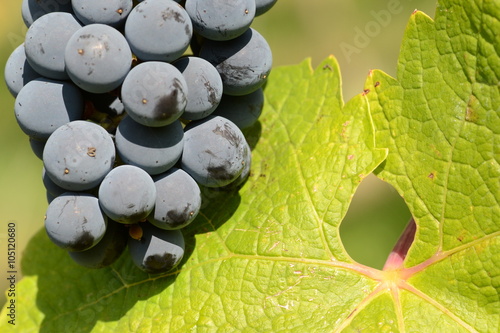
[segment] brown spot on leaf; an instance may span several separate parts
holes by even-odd
[[[353,316],[358,310],[356,307],[348,316],[347,318],[349,318]]]
[[[471,95],[468,102],[466,110],[465,120],[469,122],[476,123],[478,119],[477,108],[479,107],[478,103],[479,103],[477,98],[473,95]]]

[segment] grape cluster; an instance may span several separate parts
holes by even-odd
[[[24,43],[14,50],[6,63],[5,78],[8,89],[15,98],[15,117],[22,131],[29,136],[32,149],[43,162],[42,178],[49,204],[45,218],[45,230],[53,243],[66,250],[75,262],[89,268],[101,268],[112,264],[127,247],[134,263],[143,271],[154,274],[171,270],[182,260],[185,248],[182,229],[193,221],[202,207],[202,189],[234,189],[243,183],[250,172],[251,150],[243,131],[257,121],[263,106],[262,88],[271,70],[272,56],[268,43],[251,25],[255,17],[264,13],[274,5],[277,0],[141,0],[23,0],[22,17],[28,28]]]

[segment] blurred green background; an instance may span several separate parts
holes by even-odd
[[[376,1],[364,0],[279,0],[269,13],[255,19],[253,26],[267,39],[273,51],[274,67],[296,64],[310,57],[314,67],[331,54],[338,58],[343,78],[344,101],[348,100],[362,91],[365,79],[370,69],[381,69],[395,77],[398,52],[405,27],[412,12],[417,8],[433,18],[436,4],[436,0],[380,0]],[[7,270],[6,237],[7,223],[14,220],[17,225],[18,264],[21,258],[21,252],[33,234],[43,227],[43,218],[47,204],[41,178],[42,163],[32,152],[27,138],[18,127],[13,112],[14,99],[9,93],[2,78],[0,84],[1,117],[0,124],[0,238],[0,265],[2,274],[0,290],[5,290],[7,285],[4,276]],[[363,181],[354,198],[350,210],[341,227],[341,236],[348,252],[358,262],[381,269],[386,258],[410,217],[406,206],[393,188],[371,175]],[[27,29],[22,20],[20,11],[22,0],[2,1],[0,13],[0,72],[3,79],[4,66],[10,53],[22,42]],[[0,305],[6,298],[0,295]]]

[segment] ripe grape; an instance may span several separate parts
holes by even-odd
[[[128,238],[127,230],[124,225],[111,220],[108,220],[106,231],[103,237],[96,245],[89,249],[77,252],[68,252],[70,257],[78,264],[85,267],[95,269],[107,267],[114,263],[121,255],[127,246]]]
[[[182,169],[189,173],[199,184],[209,187],[219,187],[224,186],[232,182],[239,177],[244,168],[247,157],[250,153],[243,134],[239,128],[232,122],[220,116],[210,116],[201,120],[191,122],[185,129],[183,154],[181,160]]]
[[[15,98],[15,116],[20,128],[28,136],[31,149],[43,162],[42,179],[48,204],[44,227],[52,242],[67,251],[74,262],[88,268],[103,268],[114,263],[128,245],[133,262],[142,270],[153,275],[169,272],[181,262],[185,249],[183,229],[195,221],[202,207],[219,195],[231,195],[241,187],[249,176],[252,158],[250,146],[242,129],[255,144],[260,127],[255,125],[263,108],[263,88],[272,67],[272,52],[263,37],[250,26],[256,16],[266,12],[277,0],[22,0],[22,15],[28,29],[24,43],[13,51],[5,65],[4,78],[8,89]]]
[[[255,0],[256,6],[256,15],[254,16],[259,16],[267,12],[268,11],[276,4],[277,0]]]
[[[24,43],[16,48],[11,54],[8,59],[6,63],[4,75],[5,81],[8,89],[12,96],[16,97],[22,87],[32,80],[41,77],[29,64],[26,59]]]
[[[66,12],[71,13],[73,12],[71,2],[70,0],[61,0],[57,1],[51,0],[23,0],[21,8],[21,12],[23,20],[27,27],[30,27],[33,22],[42,16],[49,13],[54,12]]]
[[[186,11],[177,2],[170,0],[147,0],[138,4],[132,11],[128,17],[125,24],[125,35],[130,46],[134,54],[140,59],[144,61],[172,61],[180,57],[188,48],[193,31],[191,21]]]
[[[146,218],[154,207],[156,195],[156,189],[153,181],[150,175],[138,167],[130,165],[121,165],[111,170],[106,176],[99,187],[98,195],[99,199],[99,204],[107,216],[120,223],[129,224],[135,223]]]
[[[31,25],[26,33],[25,42],[25,51],[27,60],[34,70],[45,77],[53,79],[64,80],[69,78],[66,71],[65,48],[72,35],[82,26],[72,14],[60,12],[53,12],[42,16]]]
[[[75,85],[67,81],[59,81],[41,77],[33,80],[29,82],[21,89],[16,98],[14,110],[17,122],[24,133],[33,138],[39,140],[46,140],[59,127],[71,121],[79,120],[83,117],[84,101],[81,92]]]
[[[221,41],[235,38],[244,33],[250,26],[255,16],[256,7],[255,0],[187,0],[185,7],[193,23],[193,27],[196,33],[208,39]]]
[[[52,200],[47,209],[45,221],[45,228],[49,237],[55,244],[64,249],[70,251],[83,251],[91,248],[99,242],[103,237],[106,230],[107,218],[102,212],[99,206],[98,199],[90,194],[71,192],[67,192]]]
[[[272,64],[272,55],[270,47],[264,37],[253,28],[249,28],[245,33],[234,39],[227,41],[219,41],[205,40],[201,48],[199,56],[205,59],[214,65],[217,69],[222,78],[224,93],[230,95],[243,95],[251,93],[261,87],[266,81],[271,70]]]
[[[129,46],[124,36],[116,29],[108,25],[96,23],[84,26],[72,34],[67,43],[65,48],[64,55],[66,66],[66,71],[73,82],[82,89],[94,93],[103,93],[108,92],[120,86],[130,69],[132,60],[132,54]]]
[[[38,157],[41,161],[43,158],[43,151],[45,146],[46,140],[40,140],[30,137],[29,140],[30,146],[32,150],[36,157]]]
[[[157,195],[155,207],[148,218],[149,222],[159,228],[170,230],[183,228],[191,223],[198,214],[201,206],[201,195],[199,187],[190,175],[181,169],[173,168],[167,172],[154,177]]]
[[[66,189],[62,188],[53,182],[47,174],[45,168],[42,168],[42,181],[47,193],[49,193],[55,198],[68,191]]]
[[[245,129],[250,127],[256,123],[261,114],[264,103],[264,98],[263,89],[259,88],[258,90],[246,95],[237,96],[223,95],[219,105],[213,114],[227,118],[237,125],[241,129]]]
[[[181,72],[187,83],[187,104],[181,118],[189,120],[196,120],[201,119],[211,114],[218,105],[221,99],[223,90],[223,85],[221,77],[215,67],[207,61],[198,57],[191,56],[181,58],[172,64]]]
[[[125,117],[120,123],[116,132],[115,141],[118,154],[124,163],[140,167],[151,175],[159,174],[165,172],[175,165],[182,153],[184,132],[180,121],[176,121],[168,125],[161,127],[147,127],[136,122],[130,117]]]
[[[137,122],[146,126],[157,127],[164,126],[170,124],[179,118],[183,113],[187,103],[187,84],[181,72],[171,64],[157,61],[150,61],[139,64],[129,72],[124,81],[121,89],[122,101],[129,116]]]
[[[99,185],[101,181],[112,168],[115,160],[115,146],[110,136],[105,129],[98,125],[87,121],[72,121],[60,127],[50,136],[45,145],[43,153],[43,161],[47,174],[54,183],[63,188],[74,191],[81,191],[91,189]]]
[[[85,25],[96,23],[106,24],[116,28],[120,27],[124,24],[127,17],[133,6],[133,0],[109,0],[105,1],[99,0],[71,0],[72,7],[75,15]]]
[[[178,265],[184,256],[185,246],[184,238],[182,232],[178,230],[166,230],[158,228],[148,223],[141,223],[143,234],[140,240],[129,238],[128,244],[129,252],[136,266],[147,273],[154,274],[162,273],[170,271]]]
[[[241,173],[235,180],[228,184],[222,187],[220,187],[221,190],[230,191],[236,190],[241,187],[248,178],[250,174],[251,168],[252,156],[250,152],[249,154],[245,155],[246,158],[244,162],[244,167]],[[250,151],[250,147],[246,141],[248,151]]]

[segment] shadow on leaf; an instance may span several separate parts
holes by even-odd
[[[143,272],[133,264],[127,249],[117,261],[109,267],[94,270],[82,267],[75,263],[66,252],[60,249],[49,240],[44,229],[40,230],[28,243],[22,261],[22,270],[26,276],[37,276],[36,306],[44,316],[39,332],[90,332],[103,322],[118,321],[139,303],[148,300],[148,307],[153,304],[161,309],[160,302],[152,300],[160,297],[161,293],[172,293],[168,289],[182,270],[184,265],[190,258],[195,248],[197,235],[212,233],[230,219],[240,204],[241,199],[237,190],[226,191],[207,189],[203,193],[206,203],[195,220],[188,226],[182,230],[185,237],[186,248],[183,260],[175,271],[157,275],[149,275]],[[258,136],[261,131],[257,128],[251,131]]]

